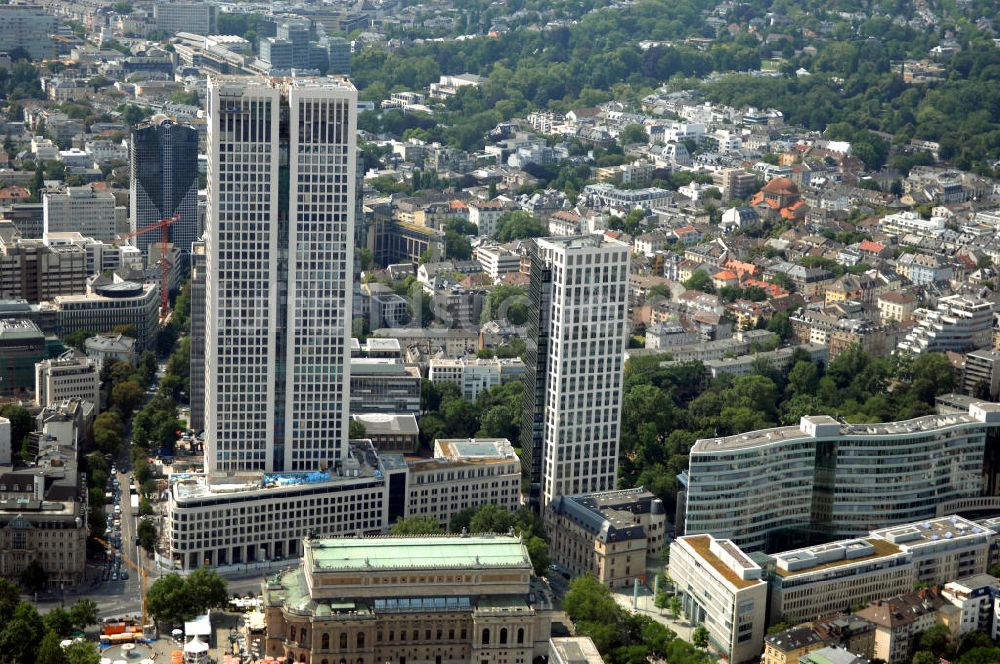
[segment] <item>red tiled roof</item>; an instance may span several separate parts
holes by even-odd
[[[859,245],[859,251],[874,253],[881,253],[885,249],[885,245],[881,243],[868,240],[863,240]]]

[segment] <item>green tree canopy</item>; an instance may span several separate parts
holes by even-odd
[[[389,534],[393,536],[428,535],[435,534],[439,534],[443,532],[441,526],[435,518],[424,516],[409,516],[398,520],[389,528]]]

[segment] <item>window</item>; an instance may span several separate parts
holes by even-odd
[[[365,635],[362,631],[357,634],[357,648],[360,649],[365,646]]]
[[[518,628],[517,633],[517,643],[519,644],[523,644],[524,642],[524,628]]]
[[[484,628],[482,631],[482,639],[481,641],[483,645],[488,645],[490,642],[490,632],[488,628]]]
[[[321,638],[321,650],[328,650],[330,647],[330,636],[328,633],[324,633]]]
[[[291,641],[295,641],[296,639],[296,635],[297,631],[295,626],[290,626],[289,633],[289,640]]]
[[[339,637],[339,646],[342,650],[347,648],[347,640],[348,638],[346,633],[341,633]],[[390,639],[391,640],[391,635]]]
[[[508,636],[508,631],[505,627],[500,629],[499,644],[506,644]]]

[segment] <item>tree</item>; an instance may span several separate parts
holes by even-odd
[[[152,553],[157,537],[157,529],[151,520],[144,518],[139,522],[137,530],[137,535],[139,539],[140,546],[148,552]]]
[[[647,143],[649,140],[649,136],[644,127],[639,124],[629,124],[622,129],[619,135],[619,141],[623,146],[638,143]]]
[[[148,612],[157,622],[168,626],[181,623],[185,620],[194,617],[196,613],[190,603],[194,599],[187,595],[185,579],[176,574],[169,574],[156,580],[149,588],[146,598]]]
[[[352,418],[349,423],[349,439],[363,439],[366,435],[366,429],[363,423]]]
[[[6,624],[12,618],[20,600],[20,591],[18,586],[6,579],[0,579],[0,625]]]
[[[947,625],[937,624],[923,631],[919,640],[919,649],[923,651],[928,651],[936,658],[952,658],[952,644],[950,628]]]
[[[96,603],[90,599],[82,599],[75,604],[70,610],[70,615],[73,625],[78,629],[82,630],[89,626],[97,623],[98,616]]]
[[[77,330],[65,336],[63,340],[67,345],[76,349],[82,352],[84,351],[84,342],[89,338],[95,335],[94,331],[86,330]]]
[[[573,578],[563,602],[562,607],[569,617],[576,622],[583,621],[607,624],[616,624],[620,619],[622,610],[611,596],[610,590],[589,574]]]
[[[679,597],[675,595],[670,598],[668,605],[668,609],[671,616],[676,619],[680,617],[682,610],[682,603]]]
[[[133,412],[138,405],[142,402],[143,396],[143,390],[138,384],[129,380],[114,386],[112,390],[111,401],[121,412],[127,416]]]
[[[64,651],[60,645],[60,635],[49,629],[42,639],[38,649],[37,662],[40,664],[69,664],[68,659]]]
[[[151,503],[147,497],[143,496],[139,502],[139,516],[142,517],[148,516],[152,516],[154,511]]]
[[[43,618],[46,628],[50,632],[54,633],[60,637],[68,636],[73,630],[73,620],[70,612],[60,607],[55,607],[46,614]]]
[[[525,541],[525,546],[527,550],[536,576],[543,576],[547,573],[550,563],[550,557],[548,544],[540,537],[536,536],[532,536]]]
[[[469,531],[472,518],[477,513],[477,508],[466,508],[453,514],[449,526],[449,533],[460,533],[464,530]]]
[[[479,508],[470,521],[469,531],[473,533],[506,533],[513,527],[514,519],[511,513],[493,504],[485,504]]]
[[[707,629],[704,625],[698,625],[694,630],[692,634],[692,643],[696,648],[705,649],[708,647],[709,639],[709,633]]]
[[[937,664],[938,658],[930,652],[922,649],[914,654],[912,660],[912,664]]]
[[[0,628],[0,652],[5,663],[16,664],[32,664],[36,662],[38,657],[38,648],[45,631],[44,624],[35,607],[27,602],[20,602],[14,611],[12,618]]]
[[[711,278],[704,270],[697,270],[692,274],[690,278],[683,282],[684,287],[689,290],[695,290],[707,293],[715,293],[715,288]]]
[[[192,597],[193,607],[197,614],[203,614],[207,609],[223,607],[227,604],[229,597],[226,582],[213,570],[202,567],[191,573],[185,580],[186,592]]]
[[[546,236],[548,232],[547,228],[537,219],[528,213],[519,210],[502,215],[497,221],[496,227],[493,238],[499,242],[510,242],[515,240]]]
[[[0,416],[7,418],[11,424],[11,439],[12,447],[20,448],[26,438],[34,429],[34,420],[26,409],[16,404],[9,404],[0,409]]]
[[[101,658],[97,648],[96,644],[88,641],[75,642],[66,648],[65,652],[68,664],[99,664]]]
[[[48,580],[48,575],[40,561],[37,558],[30,561],[20,575],[20,582],[26,588],[32,591],[38,591],[44,588]]]
[[[433,517],[421,516],[411,516],[399,519],[389,528],[389,534],[393,536],[401,536],[422,535],[441,534],[442,530],[437,520]]]

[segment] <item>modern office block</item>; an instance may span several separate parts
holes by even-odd
[[[334,466],[344,459],[347,440],[349,363],[354,241],[357,92],[347,80],[330,78],[278,80],[221,77],[209,79],[207,104],[209,183],[206,235],[205,462],[207,471],[270,470],[311,470]]]
[[[615,488],[621,408],[621,390],[628,323],[628,285],[629,251],[627,245],[596,235],[546,238],[534,241],[529,296],[536,317],[530,322],[522,434],[523,459],[531,482],[531,503],[545,506],[557,496],[609,490]]]
[[[155,116],[153,120],[134,128],[131,134],[129,146],[130,188],[130,223],[132,232],[147,228],[168,217],[179,215],[178,219],[167,228],[168,241],[185,252],[190,251],[192,243],[198,239],[198,133],[195,128],[175,123],[164,116]],[[149,245],[161,242],[162,233],[158,229],[135,237],[132,241],[142,252],[144,257],[149,255]]]
[[[18,48],[24,48],[32,60],[52,57],[56,54],[51,36],[56,33],[58,23],[55,17],[46,13],[42,7],[33,5],[23,5],[5,4],[0,6],[0,51],[9,53]]]
[[[158,284],[124,281],[95,287],[84,294],[55,297],[54,303],[58,333],[62,337],[77,331],[88,331],[100,333],[111,332],[120,327],[130,326],[135,330],[136,352],[140,354],[147,349],[154,349],[159,328],[159,310],[161,302]]]
[[[89,237],[102,242],[115,242],[117,238],[116,226],[115,197],[110,191],[97,191],[88,185],[78,187],[67,187],[65,192],[45,193],[43,200],[44,210],[44,233],[57,232],[78,232],[85,237]]]
[[[1000,404],[973,402],[966,413],[923,417],[903,422],[849,425],[827,416],[803,417],[799,427],[783,427],[697,441],[691,450],[689,468],[679,478],[685,488],[684,533],[730,538],[745,550],[779,550],[794,542],[824,541],[833,537],[860,536],[875,528],[907,523],[915,519],[932,518],[951,501],[975,498],[982,495],[988,458],[985,454],[988,438],[994,439],[1000,426]]]
[[[0,318],[0,397],[24,397],[34,389],[34,365],[48,357],[45,335],[34,322],[23,318]]]
[[[196,2],[179,2],[174,0],[156,2],[153,6],[153,17],[157,30],[164,32],[171,36],[179,32],[185,32],[203,35],[217,34],[217,18],[218,6],[206,1]]]
[[[35,365],[35,404],[45,407],[71,399],[78,399],[88,401],[96,407],[100,408],[100,379],[99,370],[96,363],[87,357],[79,355],[74,351],[69,351],[59,358],[44,360]]]
[[[693,624],[706,626],[709,642],[732,662],[737,663],[753,660],[760,655],[764,637],[767,602],[767,584],[762,580],[763,570],[731,541],[706,535],[678,537],[670,546],[669,574],[681,599],[684,614]]]
[[[327,42],[328,63],[329,63],[328,73],[349,76],[351,73],[351,46],[350,42],[340,37],[330,37]]]
[[[351,358],[349,364],[350,370],[349,387],[350,413],[420,414],[420,391],[421,377],[418,367],[404,365],[397,360],[376,358]]]
[[[17,239],[7,243],[0,239],[0,298],[19,300],[35,303],[51,300],[57,296],[82,293],[86,291],[87,267],[87,253],[78,246],[49,246],[41,239]]]

